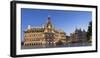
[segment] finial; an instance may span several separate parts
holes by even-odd
[[[51,19],[49,14],[48,17],[48,23],[51,23]]]
[[[50,15],[48,15],[48,20],[50,20]]]
[[[47,16],[50,17],[50,15]]]

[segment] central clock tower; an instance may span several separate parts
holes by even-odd
[[[44,28],[45,28],[44,32],[53,32],[53,26],[52,25],[50,16],[48,16],[48,20]]]
[[[44,30],[45,34],[46,46],[47,47],[54,46],[54,33],[52,25],[50,16],[48,16],[48,20],[44,28],[46,28]]]

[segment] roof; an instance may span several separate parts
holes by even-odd
[[[29,29],[23,32],[44,32],[44,28],[33,28]]]

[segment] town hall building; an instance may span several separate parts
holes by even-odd
[[[51,22],[51,17],[48,17],[47,20],[46,24],[42,27],[31,27],[30,25],[26,28],[28,29],[24,31],[24,47],[30,46],[35,47],[47,47],[61,45],[66,45],[67,41],[66,34],[64,31],[54,28]]]

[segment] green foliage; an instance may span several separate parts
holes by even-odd
[[[87,31],[87,35],[88,41],[91,40],[92,32],[92,22],[93,21],[89,22],[88,30]]]

